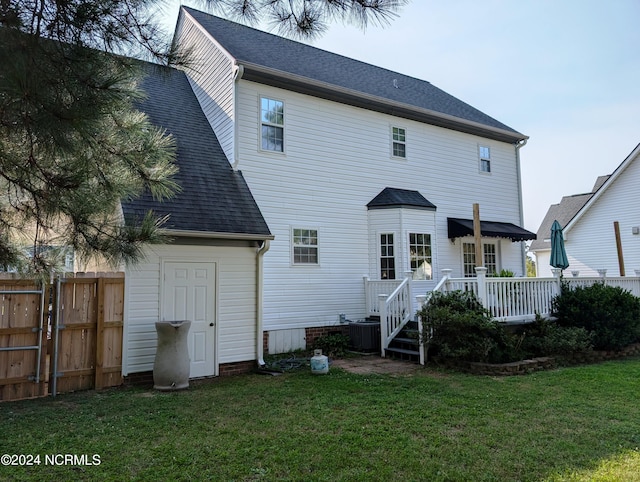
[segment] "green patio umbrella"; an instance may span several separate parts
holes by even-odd
[[[557,220],[554,221],[551,228],[551,246],[550,265],[555,268],[566,269],[569,265],[564,243],[562,228],[560,224]]]

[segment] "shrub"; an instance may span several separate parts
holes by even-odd
[[[594,348],[600,350],[618,350],[640,339],[640,299],[628,292],[618,287],[607,286],[602,283],[597,283],[591,286],[572,289],[566,284],[563,285],[561,294],[554,298],[552,308],[560,326],[569,327],[580,327],[594,334]]]
[[[537,317],[535,321],[522,327],[519,332],[521,342],[520,345],[521,358],[528,358],[555,355],[565,355],[583,352],[592,350],[593,346],[593,333],[581,327],[570,327],[560,326],[557,322]]]
[[[349,342],[349,336],[338,333],[330,334],[321,336],[316,339],[313,344],[313,349],[321,349],[324,355],[335,357],[343,356],[346,354]]]
[[[511,339],[497,321],[493,320],[474,294],[469,292],[457,291],[445,294],[433,292],[427,304],[418,312],[423,324],[423,333],[428,334],[422,342],[434,355],[456,360],[498,363],[512,360],[513,348]]]

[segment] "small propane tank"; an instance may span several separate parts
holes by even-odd
[[[328,357],[322,354],[322,350],[316,349],[313,356],[310,361],[312,374],[326,374],[329,372],[329,368]]]

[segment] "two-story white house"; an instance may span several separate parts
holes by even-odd
[[[419,80],[184,7],[180,11],[174,42],[192,52],[192,65],[186,70],[191,86],[233,170],[241,172],[274,238],[264,256],[262,312],[266,346],[272,352],[303,347],[311,329],[329,330],[340,323],[340,314],[353,321],[368,316],[363,277],[373,280],[401,280],[411,270],[413,294],[426,293],[437,284],[442,269],[453,269],[452,276],[473,276],[476,263],[472,223],[472,204],[480,204],[485,267],[492,273],[506,268],[522,276],[526,272],[523,241],[536,236],[521,228],[523,221],[519,152],[527,137],[423,80]]]
[[[454,278],[474,276],[477,263],[493,274],[503,269],[525,274],[524,241],[536,236],[523,228],[519,151],[527,137],[427,82],[250,28],[185,7],[180,12],[174,42],[192,52],[190,67],[182,70],[143,63],[140,87],[147,95],[134,104],[158,127],[174,136],[180,193],[161,202],[148,193],[121,200],[118,214],[126,225],[137,225],[149,211],[166,220],[166,244],[145,246],[143,258],[134,265],[121,267],[125,272],[122,372],[125,377],[145,379],[153,369],[157,343],[155,325],[157,321],[191,320],[188,340],[191,377],[206,377],[246,371],[263,362],[264,351],[275,353],[308,346],[315,336],[346,328],[345,320],[359,320],[376,314],[380,317],[381,350],[415,314],[416,296],[434,290],[446,268]],[[474,203],[480,205],[482,258],[477,261],[472,216]],[[629,183],[616,181],[613,175],[599,205],[615,205],[607,193],[629,192]],[[84,270],[104,270],[104,260],[93,260]],[[575,222],[574,233],[591,224]]]

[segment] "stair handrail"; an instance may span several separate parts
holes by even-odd
[[[405,273],[405,278],[402,282],[390,295],[382,294],[379,295],[380,324],[381,332],[381,356],[385,358],[385,351],[388,347],[390,342],[406,325],[410,320],[412,316],[412,310],[411,281],[413,273],[409,271]]]

